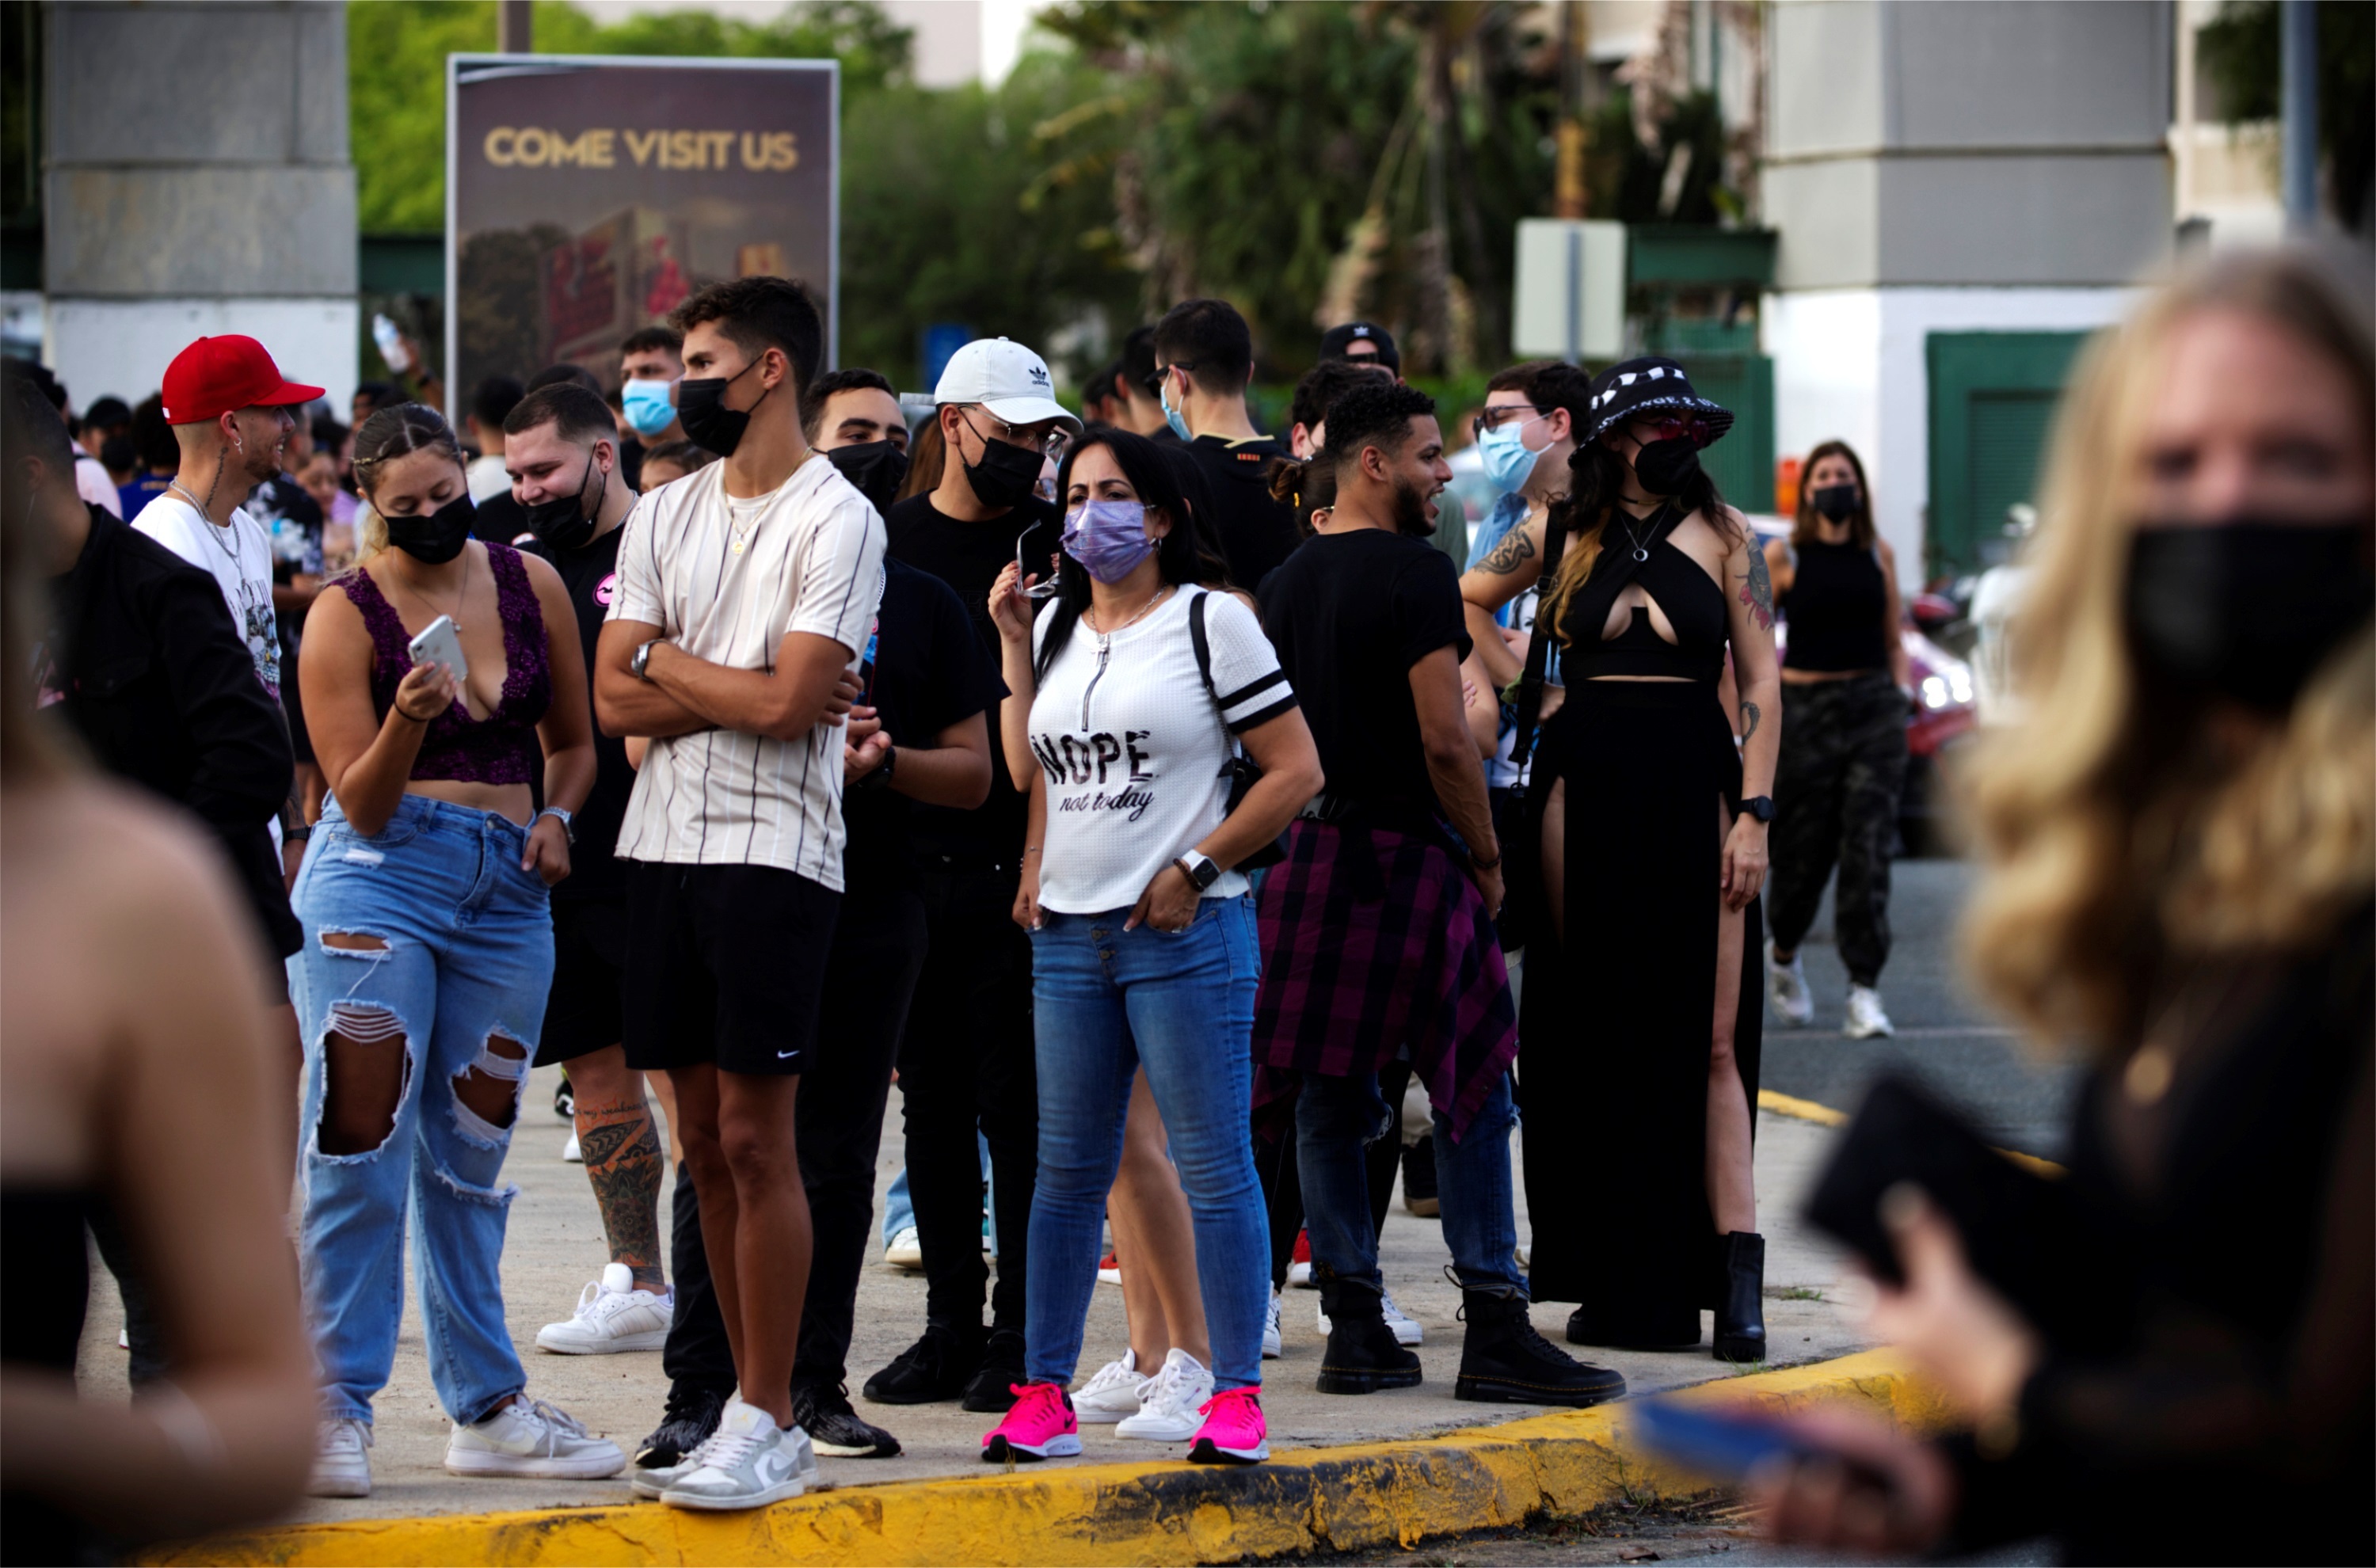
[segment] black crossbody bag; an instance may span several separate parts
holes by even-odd
[[[1206,618],[1207,590],[1198,589],[1190,602],[1189,625],[1194,653],[1203,684],[1218,710],[1218,699],[1213,679]],[[1263,778],[1263,770],[1245,753],[1231,735],[1230,756],[1221,772],[1230,779],[1226,811],[1234,814],[1252,787]],[[1286,859],[1283,838],[1277,838],[1245,856],[1233,869],[1250,871],[1278,864]]]
[[[1545,554],[1538,580],[1538,608],[1518,694],[1511,761],[1515,776],[1501,842],[1505,901],[1495,925],[1505,952],[1525,946],[1532,935],[1550,930],[1541,875],[1539,814],[1529,799],[1528,765],[1534,747],[1547,674],[1549,649],[1557,631],[1540,614],[1541,600],[1556,579],[1568,532],[1547,519]]]

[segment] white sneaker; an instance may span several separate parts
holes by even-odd
[[[1894,1027],[1885,1013],[1877,992],[1872,988],[1852,985],[1849,990],[1843,1032],[1847,1039],[1858,1039],[1894,1035]]]
[[[614,1262],[605,1266],[601,1279],[585,1287],[572,1319],[545,1325],[535,1338],[539,1348],[557,1354],[591,1355],[662,1349],[672,1317],[672,1294],[636,1288],[629,1265]]]
[[[1169,1351],[1163,1367],[1142,1385],[1138,1413],[1123,1420],[1116,1428],[1116,1437],[1160,1442],[1185,1442],[1194,1437],[1203,1425],[1201,1408],[1215,1394],[1212,1372],[1185,1351],[1175,1347]]]
[[[316,1452],[305,1493],[315,1497],[365,1498],[372,1494],[372,1479],[368,1452],[374,1443],[371,1424],[355,1417],[322,1419],[318,1423]]]
[[[1801,1028],[1813,1020],[1813,1005],[1803,966],[1803,952],[1797,954],[1788,965],[1777,965],[1773,958],[1774,945],[1769,942],[1766,947],[1769,995],[1775,1011],[1787,1024]]]
[[[921,1270],[923,1259],[917,1229],[912,1224],[896,1232],[885,1249],[884,1262],[887,1266],[909,1271]]]
[[[564,1146],[560,1158],[565,1162],[583,1163],[583,1157],[578,1134],[573,1130]]]
[[[742,1511],[800,1496],[817,1478],[817,1464],[807,1433],[798,1426],[779,1430],[767,1413],[737,1398],[729,1403],[718,1431],[698,1452],[702,1464],[680,1476],[663,1491],[661,1501],[672,1506],[706,1511]]]
[[[454,1423],[444,1464],[447,1470],[461,1475],[490,1475],[545,1479],[600,1479],[614,1476],[625,1467],[625,1455],[614,1443],[589,1435],[582,1424],[552,1405],[519,1395],[500,1410],[474,1424]]]
[[[1406,1347],[1420,1347],[1423,1342],[1423,1326],[1402,1313],[1388,1291],[1381,1290],[1382,1316],[1399,1345]],[[1331,1332],[1331,1322],[1324,1309],[1318,1313],[1318,1328],[1324,1337]]]
[[[1275,1289],[1269,1295],[1262,1343],[1262,1355],[1264,1359],[1280,1359],[1283,1354],[1283,1344],[1280,1295]]]
[[[1123,1358],[1107,1363],[1085,1384],[1072,1395],[1074,1413],[1081,1424],[1112,1424],[1137,1413],[1140,1408],[1139,1391],[1148,1379],[1135,1365],[1135,1351],[1126,1349]]]

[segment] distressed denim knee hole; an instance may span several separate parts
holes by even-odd
[[[315,1155],[330,1158],[374,1158],[384,1150],[394,1135],[398,1113],[410,1089],[413,1062],[403,1021],[393,1010],[380,1004],[343,1002],[332,1005],[323,1042],[325,1080],[322,1107],[315,1133]]]
[[[520,1099],[530,1064],[527,1047],[500,1034],[490,1034],[474,1062],[452,1078],[457,1128],[466,1139],[483,1147],[505,1146],[517,1118]]]

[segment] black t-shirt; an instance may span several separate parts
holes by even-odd
[[[552,890],[555,901],[618,901],[624,898],[624,872],[612,855],[636,775],[626,759],[624,740],[602,734],[598,724],[593,731],[598,774],[592,790],[574,818],[576,840],[571,851],[572,873]],[[573,551],[558,552],[535,540],[519,546],[523,552],[545,558],[561,576],[576,611],[589,687],[598,640],[616,587],[618,552],[625,530],[619,526]]]
[[[1257,595],[1264,624],[1312,729],[1330,795],[1440,809],[1427,768],[1408,672],[1438,647],[1453,647],[1464,660],[1470,650],[1457,576],[1449,560],[1422,539],[1372,529],[1313,536],[1263,582]]]
[[[989,612],[989,594],[1001,570],[1017,558],[1018,539],[1028,569],[1043,576],[1051,572],[1061,540],[1061,519],[1054,506],[1032,497],[1002,516],[980,523],[957,521],[938,511],[927,493],[894,505],[885,515],[889,556],[932,574],[956,593],[995,671],[1002,645]],[[918,854],[977,866],[991,862],[1012,869],[1018,863],[1027,823],[1027,802],[1007,773],[1001,746],[992,742],[991,793],[984,805],[969,813],[918,804],[911,809],[909,828]]]
[[[1196,461],[1205,478],[1205,496],[1190,494],[1192,505],[1209,498],[1213,529],[1225,552],[1232,583],[1243,588],[1258,585],[1302,542],[1292,506],[1271,498],[1268,489],[1272,463],[1290,454],[1275,437],[1265,436],[1233,444],[1218,436],[1202,436],[1182,448]]]
[[[885,559],[882,599],[861,671],[868,691],[859,701],[875,707],[895,746],[930,747],[944,730],[977,714],[991,712],[992,750],[997,752],[994,708],[1007,693],[996,665],[982,647],[956,591],[933,575],[896,559]],[[912,886],[917,873],[911,841],[911,815],[921,808],[891,787],[865,788],[853,780],[843,793],[848,839],[845,866],[847,885],[854,895],[877,886]]]

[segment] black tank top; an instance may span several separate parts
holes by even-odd
[[[1612,512],[1601,536],[1601,551],[1585,585],[1573,596],[1560,622],[1562,676],[1571,683],[1605,676],[1662,676],[1713,683],[1720,679],[1727,639],[1725,595],[1704,567],[1669,542],[1669,536],[1684,515],[1669,507],[1645,519],[1634,519],[1621,510]],[[1616,598],[1633,583],[1638,583],[1664,612],[1679,641],[1671,645],[1656,633],[1647,607],[1634,606],[1629,624],[1613,639],[1602,636]]]
[[[1784,602],[1788,628],[1785,662],[1787,668],[1828,672],[1887,669],[1888,653],[1884,632],[1886,585],[1875,551],[1852,544],[1814,542],[1797,546],[1793,585]]]
[[[85,1230],[89,1196],[81,1191],[13,1186],[0,1190],[0,1257],[8,1275],[28,1282],[28,1288],[11,1293],[0,1316],[0,1361],[72,1375],[84,1320],[89,1284]],[[44,1498],[18,1491],[0,1492],[0,1562],[10,1563],[73,1563],[113,1562],[93,1531]]]

